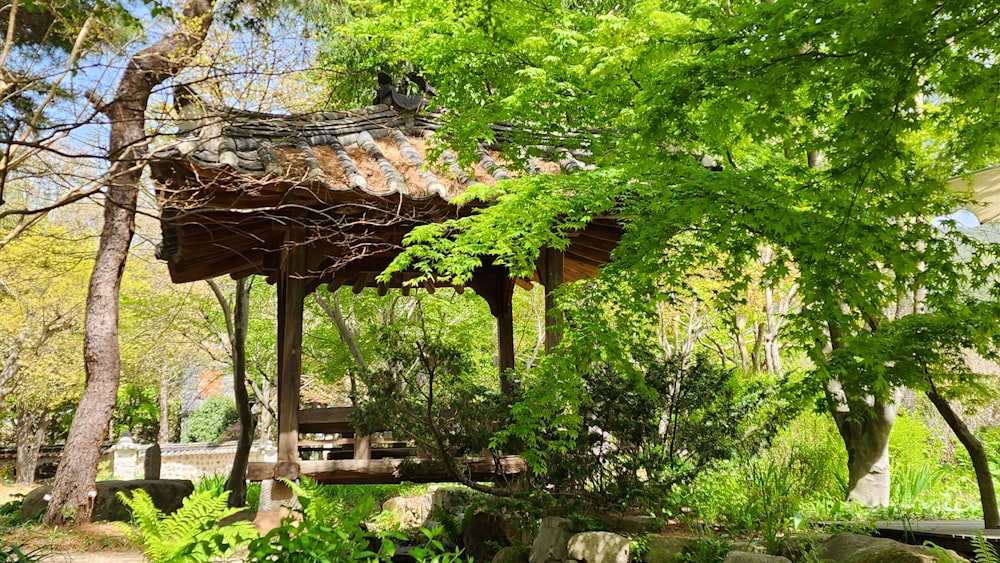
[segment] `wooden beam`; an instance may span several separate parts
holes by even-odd
[[[299,433],[315,433],[328,434],[337,433],[341,434],[354,433],[355,429],[350,422],[350,415],[355,411],[355,407],[330,407],[326,408],[299,409]],[[381,432],[389,430],[388,428],[375,428],[374,432]]]
[[[545,353],[550,353],[561,341],[562,335],[558,327],[562,322],[562,316],[556,306],[554,293],[562,284],[564,280],[564,274],[565,252],[550,248],[544,248],[542,258],[545,265],[543,282],[545,289]]]

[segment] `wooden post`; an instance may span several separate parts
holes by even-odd
[[[283,474],[294,475],[299,462],[298,449],[298,418],[302,361],[301,357],[303,313],[306,283],[306,268],[307,250],[304,245],[293,245],[282,251],[281,272],[278,283],[278,429],[277,459]],[[272,500],[284,500],[292,498],[292,490],[276,482],[272,494]]]
[[[477,270],[468,285],[490,306],[490,311],[497,320],[497,363],[500,369],[500,392],[509,397],[514,395],[514,381],[510,374],[514,367],[514,281],[505,267],[489,265]]]
[[[495,292],[497,293],[498,311],[496,315],[498,331],[498,349],[501,393],[509,397],[516,394],[512,375],[515,365],[512,295],[515,283],[508,275],[497,276]]]
[[[556,309],[554,295],[554,291],[564,282],[564,252],[551,248],[545,248],[542,257],[544,262],[543,275],[543,282],[545,290],[545,350],[548,354],[558,345],[562,338],[562,334],[557,327],[562,321],[562,314]]]
[[[493,265],[480,268],[468,285],[478,294],[486,300],[492,313],[497,320],[498,360],[501,392],[506,396],[513,396],[515,392],[514,384],[511,373],[515,367],[512,296],[515,284],[507,269],[503,267]]]
[[[363,436],[355,431],[354,444],[354,450],[353,459],[358,460],[371,460],[371,436]]]

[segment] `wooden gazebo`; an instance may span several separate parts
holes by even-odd
[[[322,424],[326,411],[299,411],[303,300],[322,283],[333,289],[348,285],[356,291],[375,286],[381,294],[395,287],[407,292],[416,273],[398,273],[385,283],[375,279],[401,250],[401,240],[413,227],[471,213],[476,204],[457,206],[450,201],[474,182],[492,183],[516,175],[505,168],[491,147],[481,146],[475,170],[463,170],[454,155],[446,150],[438,162],[427,162],[424,151],[437,127],[434,117],[421,113],[422,98],[404,96],[384,84],[376,105],[353,111],[293,115],[264,114],[209,107],[184,88],[176,94],[181,129],[175,140],[152,152],[151,167],[158,189],[163,239],[159,256],[168,263],[172,280],[179,283],[206,279],[227,274],[237,279],[257,273],[278,286],[278,464],[250,469],[258,478],[313,474],[332,481],[349,479],[328,461],[314,467],[300,460],[298,434],[303,429],[329,428],[340,420]],[[533,279],[514,280],[505,268],[485,261],[467,285],[486,300],[497,321],[499,367],[501,374],[515,366],[511,298],[515,284],[542,283],[548,292],[563,282],[582,279],[596,274],[618,242],[622,231],[614,220],[600,218],[575,235],[566,251],[543,250]],[[550,149],[550,155],[525,167],[539,173],[570,173],[584,166],[570,151]],[[559,336],[548,330],[546,347],[551,347]],[[354,460],[355,464],[381,464],[393,469],[380,460]],[[423,284],[428,291],[446,283],[433,281]],[[499,141],[511,128],[498,128]]]

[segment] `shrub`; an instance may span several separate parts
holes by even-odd
[[[764,405],[765,390],[741,391],[736,384],[734,371],[715,366],[705,354],[688,359],[676,355],[662,360],[646,354],[639,359],[640,369],[633,372],[603,364],[583,374],[587,399],[581,408],[582,423],[575,446],[570,451],[557,453],[548,460],[550,480],[559,488],[592,493],[604,501],[634,506],[656,502],[667,494],[674,485],[691,482],[699,473],[716,461],[729,459],[746,446],[767,438],[749,428],[749,422]]]
[[[234,399],[223,395],[216,395],[209,398],[194,412],[190,416],[186,422],[181,440],[183,442],[209,442],[216,441],[226,428],[239,420]]]

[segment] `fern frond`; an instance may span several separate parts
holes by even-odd
[[[984,536],[980,531],[971,541],[974,548],[975,559],[976,563],[1000,563],[1000,555],[992,544]]]
[[[243,543],[257,535],[256,531],[250,523],[243,521],[220,529],[217,522],[240,511],[240,509],[227,507],[228,492],[220,492],[213,490],[199,490],[184,499],[181,508],[166,517],[153,506],[151,498],[145,491],[136,490],[130,500],[121,495],[122,501],[132,508],[134,521],[139,530],[140,539],[145,547],[144,554],[152,563],[208,562],[218,556],[229,556],[234,546]]]

